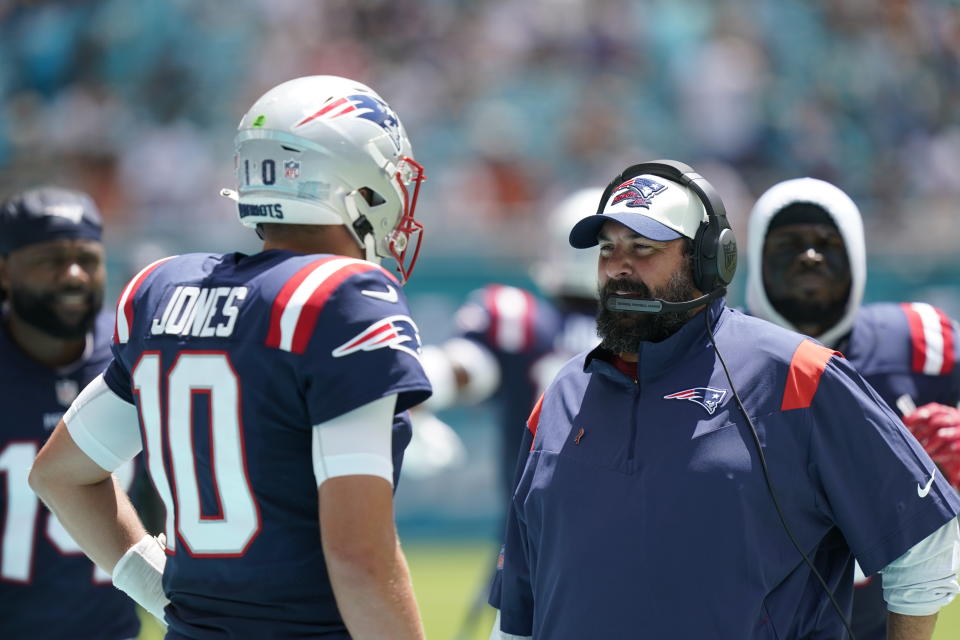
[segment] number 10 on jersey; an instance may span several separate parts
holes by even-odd
[[[260,512],[251,489],[247,472],[240,401],[240,381],[225,352],[188,351],[179,353],[164,380],[161,353],[145,352],[132,370],[132,383],[144,431],[148,471],[166,508],[166,542],[169,553],[175,551],[178,537],[192,557],[227,557],[243,555],[260,530]],[[209,493],[215,496],[219,513],[211,515],[203,512],[194,438],[205,437],[194,428],[194,401],[203,393],[207,396],[209,411],[206,436],[209,442]]]

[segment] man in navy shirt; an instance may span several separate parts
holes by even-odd
[[[891,639],[930,638],[937,610],[958,593],[954,550],[960,539],[955,518],[960,500],[913,437],[841,355],[798,334],[726,307],[721,294],[734,273],[736,249],[720,203],[709,184],[683,164],[661,161],[632,166],[608,185],[597,213],[575,224],[569,238],[573,247],[601,246],[598,268],[601,303],[597,323],[602,345],[570,360],[544,394],[528,420],[524,457],[518,469],[499,575],[490,596],[501,615],[493,637],[569,639],[580,638],[841,638],[852,600],[854,555],[870,574],[881,569],[891,614]]]
[[[420,339],[400,287],[415,263],[421,227],[413,214],[423,174],[395,112],[374,91],[359,82],[332,76],[311,76],[285,82],[264,94],[242,118],[236,139],[238,191],[227,193],[238,200],[240,220],[265,239],[258,254],[191,254],[159,260],[137,274],[119,296],[112,360],[106,372],[83,391],[36,460],[30,482],[100,566],[112,571],[114,583],[168,624],[167,638],[423,638],[423,632],[405,560],[396,538],[392,499],[403,450],[411,436],[406,410],[429,397],[430,388],[419,361]],[[110,470],[143,448],[150,475],[167,508],[165,540],[148,536],[127,501],[106,482]],[[378,264],[381,257],[396,259],[399,279]]]
[[[864,233],[861,214],[856,204],[840,188],[816,178],[786,179],[770,188],[759,198],[750,215],[748,242],[749,271],[747,295],[749,313],[810,336],[842,353],[894,412],[898,412],[952,485],[960,488],[960,415],[956,406],[960,399],[960,342],[956,322],[935,306],[922,302],[861,304],[867,276]],[[881,640],[886,637],[886,612],[879,577],[859,575],[855,592],[853,623],[858,640]]]
[[[116,640],[135,637],[140,627],[133,601],[112,587],[109,574],[95,568],[55,516],[46,511],[26,481],[34,457],[80,390],[106,367],[110,359],[111,315],[102,311],[105,274],[100,215],[92,200],[84,193],[46,185],[17,193],[0,204],[0,301],[4,302],[0,324],[0,400],[3,413],[0,429],[0,636],[13,639],[47,639],[80,638]],[[119,482],[127,489],[133,478],[132,463],[116,470]]]

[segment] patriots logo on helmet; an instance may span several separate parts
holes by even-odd
[[[619,185],[614,191],[614,196],[610,203],[611,206],[624,201],[627,207],[641,207],[649,209],[652,198],[667,188],[666,185],[660,183],[652,179],[643,177],[635,177]]]
[[[399,120],[396,114],[386,103],[371,95],[363,94],[356,94],[337,99],[324,105],[320,110],[296,123],[295,129],[315,120],[332,120],[345,116],[360,118],[370,121],[382,128],[390,137],[397,151],[401,151],[401,141]]]
[[[665,399],[671,399],[688,400],[696,403],[703,407],[707,410],[708,414],[713,415],[717,408],[723,401],[727,392],[726,390],[718,389],[707,387],[697,387],[662,396]]]
[[[332,351],[332,357],[343,357],[361,351],[371,351],[383,348],[390,348],[408,353],[419,360],[421,349],[421,343],[418,328],[412,319],[405,315],[393,315],[382,319],[374,323],[355,336]]]

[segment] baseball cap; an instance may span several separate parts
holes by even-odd
[[[62,239],[82,239],[101,240],[102,226],[100,214],[92,199],[85,193],[53,186],[43,186],[14,194],[0,204],[0,254],[7,254],[28,245]]]
[[[708,220],[706,209],[698,196],[686,187],[666,178],[650,174],[643,174],[630,178],[612,190],[599,213],[584,218],[575,224],[569,235],[570,246],[582,249],[598,245],[597,235],[606,220],[615,220],[642,236],[655,241],[668,241],[683,237],[694,239],[701,224]]]

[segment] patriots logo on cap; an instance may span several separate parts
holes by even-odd
[[[396,113],[384,102],[368,94],[358,94],[339,98],[325,105],[317,112],[305,118],[296,124],[295,129],[315,120],[332,120],[346,116],[364,119],[374,123],[383,129],[390,137],[399,153],[401,149],[399,122]]]
[[[372,324],[355,336],[332,351],[332,356],[337,358],[361,351],[371,351],[383,348],[390,348],[408,353],[419,360],[421,348],[421,343],[418,328],[411,318],[405,315],[393,315],[382,319]]]
[[[696,387],[663,396],[664,399],[671,399],[688,400],[696,403],[703,407],[707,410],[708,414],[713,415],[717,408],[723,401],[727,392],[726,390],[718,389],[707,387]]]
[[[666,185],[649,178],[643,177],[635,177],[619,185],[614,191],[614,195],[610,203],[611,206],[624,201],[627,207],[641,207],[649,209],[653,197],[666,189]]]

